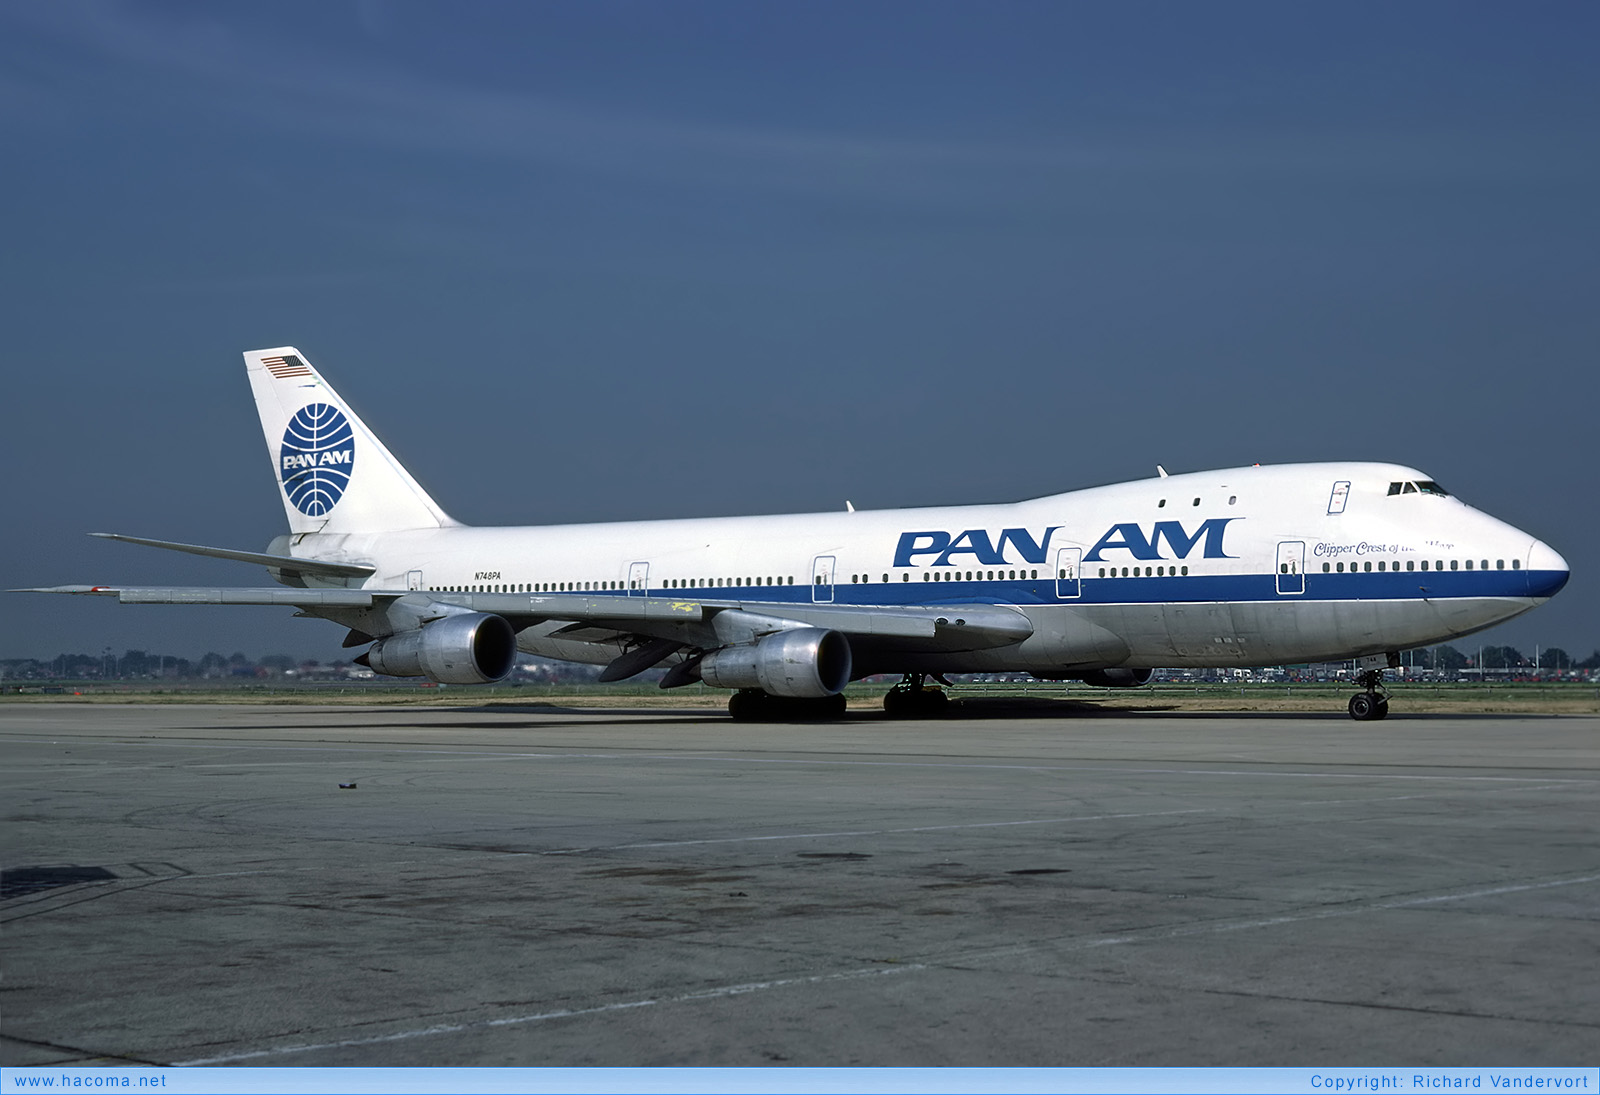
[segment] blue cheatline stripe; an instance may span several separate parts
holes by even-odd
[[[1566,571],[1472,571],[1305,574],[1302,594],[1279,594],[1277,574],[1106,578],[1086,577],[1080,580],[1078,597],[1058,597],[1054,578],[996,581],[907,582],[834,584],[831,603],[845,605],[932,605],[944,603],[987,603],[1025,606],[1062,604],[1071,605],[1318,601],[1368,601],[1429,599],[1550,597],[1566,583]],[[650,596],[811,604],[814,587],[796,584],[792,586],[708,586],[680,589],[651,589]]]

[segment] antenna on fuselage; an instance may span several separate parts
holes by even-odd
[[[1164,478],[1169,477],[1168,473],[1162,465],[1158,464],[1157,469],[1159,477]]]

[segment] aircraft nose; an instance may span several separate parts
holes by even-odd
[[[1534,540],[1528,552],[1527,571],[1530,597],[1551,598],[1567,583],[1570,571],[1567,561],[1555,550],[1541,541]]]

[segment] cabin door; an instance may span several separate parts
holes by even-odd
[[[1280,542],[1277,551],[1277,591],[1279,595],[1298,595],[1304,593],[1305,543],[1300,541]]]
[[[1081,596],[1081,581],[1080,576],[1082,549],[1077,547],[1058,549],[1056,560],[1056,594],[1059,599],[1075,599]]]
[[[630,564],[627,594],[631,596],[648,596],[648,574],[649,566],[648,562],[634,562]]]
[[[814,559],[812,587],[814,603],[832,603],[834,599],[834,577],[836,558],[832,556],[819,556]]]

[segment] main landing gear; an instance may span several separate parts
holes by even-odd
[[[924,686],[928,674],[918,673],[907,673],[899,684],[895,685],[884,697],[884,709],[889,718],[939,717],[946,713],[949,701],[942,688]],[[936,677],[942,683],[948,683]]]
[[[840,718],[845,714],[846,700],[842,693],[820,698],[799,698],[775,696],[758,689],[745,689],[734,693],[730,698],[728,708],[730,716],[735,722],[778,722],[829,721]]]
[[[1362,672],[1358,678],[1358,682],[1364,690],[1351,697],[1348,706],[1349,717],[1359,721],[1373,721],[1385,718],[1389,710],[1388,694],[1383,685],[1383,671],[1374,669]]]

